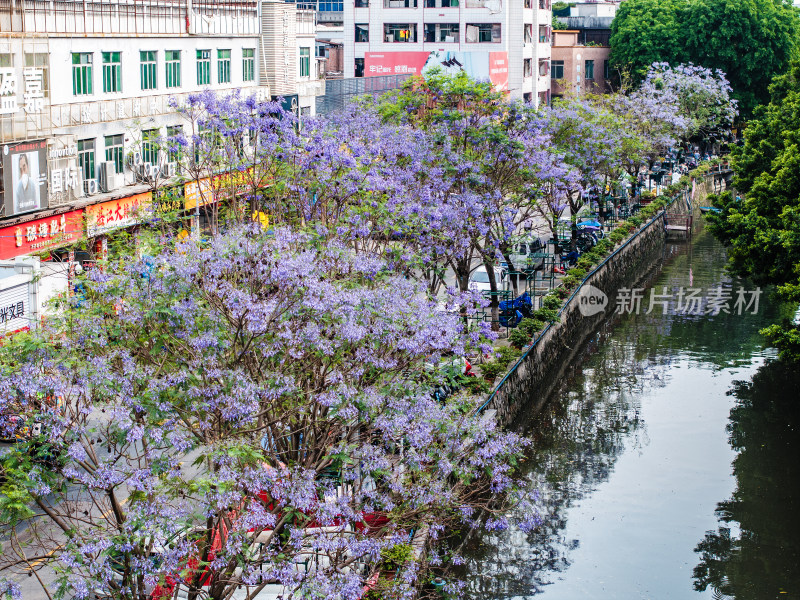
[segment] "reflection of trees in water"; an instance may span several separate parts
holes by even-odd
[[[733,464],[738,487],[730,499],[719,503],[716,512],[721,523],[717,531],[709,531],[696,548],[701,561],[694,571],[695,589],[704,590],[711,587],[717,597],[730,597],[739,600],[762,600],[780,598],[797,598],[800,591],[800,522],[799,509],[800,473],[798,433],[800,429],[800,406],[797,401],[800,378],[797,368],[775,361],[760,368],[751,382],[737,382],[732,392],[738,400],[731,412],[728,428],[731,447],[739,453]]]
[[[533,440],[533,448],[526,467],[528,476],[540,491],[539,504],[543,523],[536,531],[526,534],[515,528],[496,534],[483,534],[479,539],[471,541],[468,553],[469,598],[531,596],[541,592],[555,574],[570,566],[570,553],[578,546],[578,541],[565,539],[566,509],[607,480],[626,444],[636,446],[646,444],[646,430],[640,414],[639,398],[648,387],[663,384],[664,365],[648,358],[637,360],[642,350],[620,335],[605,340],[601,352],[576,367],[560,393],[525,427]]]

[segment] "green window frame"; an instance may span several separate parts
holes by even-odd
[[[102,52],[103,70],[103,92],[110,93],[122,92],[121,65],[121,52]]]
[[[119,174],[123,172],[124,162],[124,134],[117,134],[115,135],[105,136],[105,162],[114,162],[115,166],[115,172]]]
[[[145,163],[149,162],[154,165],[157,165],[159,160],[159,143],[160,129],[142,130],[142,158]]]
[[[217,54],[218,74],[218,83],[230,83],[231,79],[231,53],[230,49],[219,49]]]
[[[210,65],[211,61],[210,56],[210,50],[196,50],[197,62],[197,85],[210,85]]]
[[[584,77],[588,80],[594,80],[594,60],[586,60],[585,63]]]
[[[243,51],[243,81],[255,81],[255,49],[251,48],[245,48]]]
[[[301,47],[300,52],[299,61],[300,77],[310,77],[310,47]]]
[[[95,139],[87,139],[85,140],[79,140],[77,144],[79,166],[83,180],[83,186],[84,192],[88,192],[88,181],[96,179],[95,172]]]
[[[157,89],[157,51],[140,51],[140,74],[141,90],[152,90]]]
[[[165,50],[166,88],[177,88],[181,86],[181,51],[178,50],[166,51]]]
[[[72,53],[72,70],[73,96],[89,95],[93,93],[93,53]]]

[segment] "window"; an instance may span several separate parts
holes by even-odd
[[[551,39],[551,26],[545,25],[539,25],[539,43],[549,43]]]
[[[412,43],[417,41],[416,24],[393,24],[384,24],[384,38],[386,42],[395,43]]]
[[[92,69],[92,53],[72,53],[72,69],[73,95],[77,96],[82,95],[89,95],[93,93],[92,88],[92,82],[93,78]]]
[[[176,139],[183,134],[183,126],[178,125],[176,126],[167,126],[167,138],[166,142],[167,148],[167,158],[168,162],[179,162],[181,158],[181,148]]]
[[[103,68],[103,92],[122,92],[121,67],[121,52],[102,52]]]
[[[0,53],[0,67],[10,68],[14,66],[14,55],[9,53]]]
[[[426,0],[425,5],[428,8],[442,8],[459,7],[459,0]]]
[[[546,59],[541,59],[539,62],[539,75],[543,77],[547,76],[549,72],[550,68],[550,62]]]
[[[25,67],[32,67],[41,70],[42,76],[42,89],[45,99],[49,97],[49,53],[25,53],[24,57]]]
[[[115,172],[119,174],[123,172],[123,157],[124,153],[123,146],[124,134],[119,134],[117,135],[105,136],[105,161],[110,162],[114,162],[115,166]]]
[[[365,63],[363,58],[354,58],[354,77],[364,77]]]
[[[528,58],[523,60],[523,76],[527,78],[532,76],[532,59]]]
[[[476,43],[501,42],[501,25],[498,23],[475,23],[466,25],[466,43]]]
[[[524,44],[529,44],[533,42],[533,24],[524,24],[524,35],[523,40]]]
[[[181,51],[177,50],[165,51],[166,79],[166,88],[176,88],[181,86]]]
[[[585,60],[585,66],[584,75],[585,79],[594,80],[594,60]]]
[[[317,7],[318,12],[343,12],[343,1],[335,0],[319,0]]]
[[[604,60],[604,66],[603,64],[604,73],[604,77],[605,81],[610,79],[610,69],[609,60]]]
[[[88,182],[95,179],[95,139],[88,139],[86,140],[79,140],[77,144],[79,168],[83,179],[83,187],[84,193],[88,192]]]
[[[539,0],[539,8],[542,9],[548,10],[551,8],[551,4],[550,0]]]
[[[440,24],[425,24],[425,42],[434,42],[459,43],[459,23]]]
[[[417,8],[417,0],[384,0],[384,8]]]
[[[551,79],[555,80],[564,79],[564,60],[552,60],[551,63]]]
[[[156,61],[157,51],[140,51],[140,72],[141,90],[152,90],[157,88],[157,79],[156,72],[157,66]]]
[[[300,77],[310,77],[310,47],[302,47],[298,50],[300,50],[299,61]]]
[[[145,163],[149,162],[154,165],[158,164],[159,156],[159,146],[158,142],[159,134],[159,129],[153,129],[151,130],[146,130],[142,132],[142,158]]]
[[[369,28],[368,24],[355,24],[355,42],[369,42]]]
[[[224,50],[218,50],[218,83],[230,83],[231,79],[231,52],[228,48]]]
[[[368,8],[369,6],[369,0],[355,0],[355,8]]]
[[[251,48],[245,48],[243,51],[243,81],[255,81],[255,49]]]
[[[210,85],[210,65],[211,61],[210,56],[211,50],[196,50],[197,62],[197,85]]]

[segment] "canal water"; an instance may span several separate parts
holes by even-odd
[[[767,291],[760,296],[758,310],[734,308],[740,286],[750,292],[754,287],[725,273],[726,251],[708,234],[700,231],[690,244],[668,245],[663,267],[648,283],[659,293],[672,298],[665,315],[658,304],[650,314],[627,314],[608,320],[572,366],[561,387],[539,414],[526,416],[521,427],[535,442],[524,467],[540,491],[542,525],[530,535],[513,528],[471,539],[466,549],[467,597],[475,599],[540,599],[544,600],[730,598],[746,600],[800,597],[800,375],[774,359],[774,351],[764,348],[757,330],[776,319],[793,317],[792,307],[778,304]],[[730,314],[689,315],[676,312],[679,289],[702,288],[702,297],[720,286],[731,293]],[[649,306],[649,289],[644,294],[643,313]]]

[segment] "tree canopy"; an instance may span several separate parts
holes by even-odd
[[[641,78],[649,65],[656,61],[675,65],[689,62],[725,72],[732,85],[734,97],[739,100],[743,114],[749,115],[756,106],[768,100],[768,86],[772,78],[786,71],[792,59],[797,56],[800,19],[796,8],[787,0],[628,0],[622,4],[612,26],[611,59],[617,68],[632,70],[634,77]]]
[[[797,227],[800,222],[800,103],[800,65],[795,64],[788,73],[778,78],[770,88],[772,99],[768,105],[759,110],[744,132],[745,145],[733,152],[733,167],[736,172],[735,188],[742,198],[726,192],[716,203],[723,209],[721,214],[711,217],[711,230],[728,248],[731,265],[735,272],[749,277],[758,284],[776,284],[785,298],[795,302],[800,301],[800,234]],[[800,329],[790,324],[777,324],[767,332],[787,357],[800,358]]]

